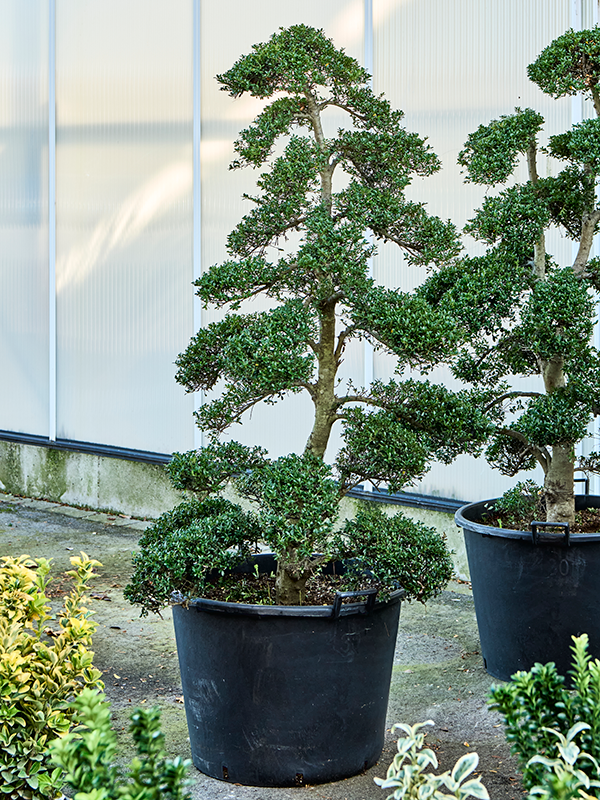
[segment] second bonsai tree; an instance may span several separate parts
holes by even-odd
[[[158,610],[176,592],[180,600],[205,594],[212,580],[250,556],[257,541],[267,542],[277,558],[274,603],[304,604],[309,580],[330,559],[344,559],[348,565],[345,589],[363,588],[366,580],[388,591],[402,584],[408,596],[424,600],[440,591],[452,574],[452,561],[438,533],[397,513],[389,519],[381,510],[364,507],[354,519],[339,527],[339,502],[349,490],[366,480],[395,492],[424,474],[433,458],[449,463],[459,452],[478,453],[492,426],[478,408],[476,391],[453,392],[405,373],[415,367],[426,370],[449,356],[458,338],[453,315],[436,309],[421,296],[376,284],[369,271],[375,239],[400,247],[398,265],[437,266],[453,261],[461,248],[454,226],[426,213],[423,204],[407,200],[404,193],[414,176],[425,177],[439,170],[440,161],[421,137],[402,128],[402,114],[369,88],[369,74],[318,30],[301,25],[282,30],[241,58],[217,80],[234,99],[245,94],[269,101],[253,123],[239,135],[233,168],[264,168],[257,181],[258,195],[245,198],[254,205],[228,237],[229,260],[208,269],[195,283],[204,306],[229,309],[222,319],[199,330],[178,360],[177,380],[190,392],[203,391],[207,397],[196,418],[209,441],[204,449],[174,456],[168,470],[174,485],[195,495],[161,518],[143,535],[127,597],[145,610]],[[288,393],[307,392],[314,406],[313,424],[304,452],[271,460],[263,448],[219,441],[219,436],[259,402],[274,403]],[[365,340],[397,359],[396,379],[357,387],[338,378],[344,352],[353,340]],[[324,460],[333,427],[340,424],[344,443],[332,467]],[[232,480],[239,496],[255,503],[251,512],[217,495]],[[332,112],[347,115],[348,127],[328,135],[326,117]],[[262,295],[268,310],[252,311],[249,302]]]

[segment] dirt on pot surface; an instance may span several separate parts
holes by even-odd
[[[387,794],[373,783],[374,776],[383,777],[396,749],[396,738],[391,729],[395,722],[417,723],[431,718],[436,724],[428,730],[427,743],[437,754],[441,770],[450,769],[463,753],[477,751],[480,759],[478,771],[493,800],[518,800],[523,794],[517,768],[504,739],[501,717],[487,710],[486,697],[493,679],[483,670],[471,593],[467,585],[456,583],[427,605],[403,603],[390,698],[385,749],[377,765],[363,774],[339,782],[296,788],[247,787],[211,779],[190,767],[192,800],[384,800]],[[160,706],[168,754],[191,757],[170,611],[140,619],[139,611],[123,599],[122,591],[131,574],[131,557],[145,523],[39,501],[24,500],[0,493],[0,555],[52,558],[51,604],[57,610],[69,586],[70,557],[83,551],[102,563],[90,588],[90,602],[98,625],[93,644],[95,666],[102,670],[106,694],[112,705],[114,725],[119,739],[119,761],[127,765],[133,754],[127,732],[129,714],[137,705]]]

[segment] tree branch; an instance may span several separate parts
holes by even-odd
[[[340,359],[345,346],[347,340],[352,333],[357,329],[356,326],[349,326],[340,332],[336,348],[334,352],[334,355],[337,361]]]
[[[583,275],[589,256],[593,242],[595,228],[600,220],[600,209],[595,209],[594,211],[584,216],[582,222],[582,226],[579,249],[575,260],[572,267],[575,274],[579,276]]]
[[[530,449],[532,454],[541,466],[545,474],[546,474],[550,466],[551,461],[551,457],[546,448],[540,448],[534,445],[532,445],[526,437],[517,430],[506,428],[497,430],[500,434],[506,435],[526,445]]]
[[[317,145],[322,154],[326,154],[326,141],[321,122],[319,105],[316,102],[314,96],[307,91],[305,95],[307,99],[308,111]],[[321,182],[321,194],[322,200],[329,211],[331,211],[333,190],[332,185],[332,178],[333,170],[329,164],[327,167],[320,170]]]
[[[496,398],[486,406],[485,405],[484,412],[486,413],[492,408],[496,405],[514,397],[540,397],[544,396],[543,393],[537,392],[533,392],[511,391],[513,392],[508,392]]]
[[[546,269],[545,234],[543,230],[539,238],[534,244],[533,272],[535,277],[541,280],[545,279]],[[537,170],[537,151],[535,137],[527,150],[527,158],[529,178],[530,182],[534,187],[538,182],[539,178]]]
[[[600,94],[597,85],[593,85],[590,87],[595,111],[598,117],[600,117]]]

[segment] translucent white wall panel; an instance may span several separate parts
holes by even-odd
[[[344,0],[330,0],[326,3],[310,0],[301,4],[283,3],[278,0],[261,0],[257,3],[244,3],[239,0],[223,0],[218,3],[202,3],[201,35],[202,69],[202,233],[203,237],[202,260],[205,268],[226,258],[226,237],[251,206],[240,198],[244,192],[254,193],[258,173],[250,169],[229,171],[228,166],[233,157],[233,143],[241,129],[247,126],[261,110],[263,103],[246,97],[234,100],[220,90],[214,76],[229,69],[240,56],[249,52],[253,44],[265,41],[280,28],[301,23],[320,28],[350,55],[362,61],[363,49],[363,3]],[[243,426],[232,429],[231,436],[243,442],[261,442],[273,456],[303,449],[311,427],[313,408],[308,396],[294,396],[274,406],[260,406],[244,417]],[[344,366],[345,374],[362,375],[362,347],[349,348]],[[342,116],[329,122],[332,130],[345,122]],[[219,317],[215,313],[204,313],[204,325]],[[256,303],[251,308],[258,311],[266,306]]]
[[[48,278],[47,268],[48,236],[47,185],[48,117],[48,3],[41,0],[0,0],[0,164],[0,348],[2,368],[0,399],[0,429],[43,435],[48,433]]]
[[[57,0],[57,389],[58,437],[164,452],[193,446],[192,399],[174,382],[174,358],[185,348],[192,330],[192,0]]]
[[[485,188],[463,184],[456,157],[470,132],[502,114],[510,114],[516,106],[534,108],[543,114],[547,121],[544,137],[565,129],[571,123],[571,100],[567,99],[557,102],[542,93],[527,77],[526,68],[551,41],[570,27],[570,3],[559,0],[507,0],[488,2],[477,0],[374,0],[374,68],[375,90],[384,92],[395,106],[404,110],[406,127],[426,137],[442,161],[444,169],[434,177],[417,180],[411,190],[413,198],[426,201],[431,212],[450,219],[461,229],[485,195]],[[496,496],[514,483],[514,479],[508,479],[489,469],[485,463],[463,456],[450,467],[434,466],[417,489],[425,493],[468,499]],[[395,248],[386,245],[375,260],[375,277],[383,283],[409,290],[425,277],[420,270],[407,268]],[[571,243],[557,234],[549,238],[548,249],[558,257],[570,259]],[[391,360],[375,353],[375,377],[386,379],[393,368]],[[540,174],[550,174],[552,167],[546,157],[539,157]],[[452,383],[448,373],[440,370],[431,377]],[[466,246],[474,253],[478,247],[471,239]]]

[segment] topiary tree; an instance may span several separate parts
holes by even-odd
[[[426,281],[418,295],[441,312],[453,313],[463,332],[463,342],[452,361],[455,376],[488,394],[480,408],[496,426],[486,452],[490,464],[509,477],[540,464],[544,472],[544,496],[548,521],[574,523],[574,471],[599,471],[600,457],[596,452],[586,458],[575,459],[575,446],[586,434],[589,422],[600,410],[600,360],[591,340],[596,311],[593,291],[600,287],[600,259],[590,257],[594,233],[598,231],[600,208],[595,192],[600,168],[600,120],[596,117],[573,125],[567,132],[551,136],[543,153],[565,165],[555,177],[539,177],[537,161],[543,116],[530,109],[515,109],[515,113],[481,126],[470,136],[458,158],[470,182],[504,189],[487,197],[465,230],[488,246],[485,255],[473,258],[463,257],[443,267]],[[529,77],[546,93],[556,98],[581,93],[592,99],[596,115],[600,115],[600,28],[579,32],[569,31],[551,43],[528,69]],[[578,245],[573,262],[559,264],[546,250],[546,232],[554,225]],[[528,180],[507,186],[521,157],[527,160]],[[524,391],[508,382],[515,376],[540,379],[537,389]]]
[[[203,451],[175,455],[170,472],[175,485],[206,497],[236,475],[238,492],[260,505],[259,536],[272,545],[278,557],[277,602],[300,603],[307,577],[321,564],[314,551],[330,556],[339,500],[360,482],[384,483],[394,492],[423,475],[434,457],[448,463],[459,452],[477,453],[490,430],[490,422],[474,406],[479,390],[456,392],[402,374],[412,366],[426,370],[450,353],[460,334],[451,311],[433,307],[423,296],[377,285],[369,273],[369,260],[376,250],[369,237],[397,246],[409,264],[425,267],[452,263],[461,249],[454,225],[427,214],[423,204],[406,199],[405,191],[413,178],[432,175],[441,164],[424,139],[402,128],[402,114],[369,88],[369,74],[318,30],[300,24],[279,32],[217,77],[222,89],[235,99],[245,94],[269,101],[253,123],[239,134],[231,169],[260,168],[256,196],[244,196],[253,206],[227,238],[229,259],[211,267],[196,281],[197,293],[205,306],[228,309],[223,318],[200,330],[177,362],[177,379],[189,392],[204,391],[208,399],[196,415],[211,444]],[[219,436],[259,402],[274,403],[288,393],[306,392],[313,403],[313,422],[304,453],[270,461],[263,450],[218,442]],[[365,386],[341,385],[338,372],[349,343],[364,339],[398,359],[398,378]],[[323,459],[335,424],[341,426],[344,444],[331,469]],[[142,549],[130,597],[140,600],[155,578],[142,576],[145,555]],[[268,311],[250,312],[242,304],[259,296],[269,301]],[[348,126],[328,133],[327,116],[344,113]]]

